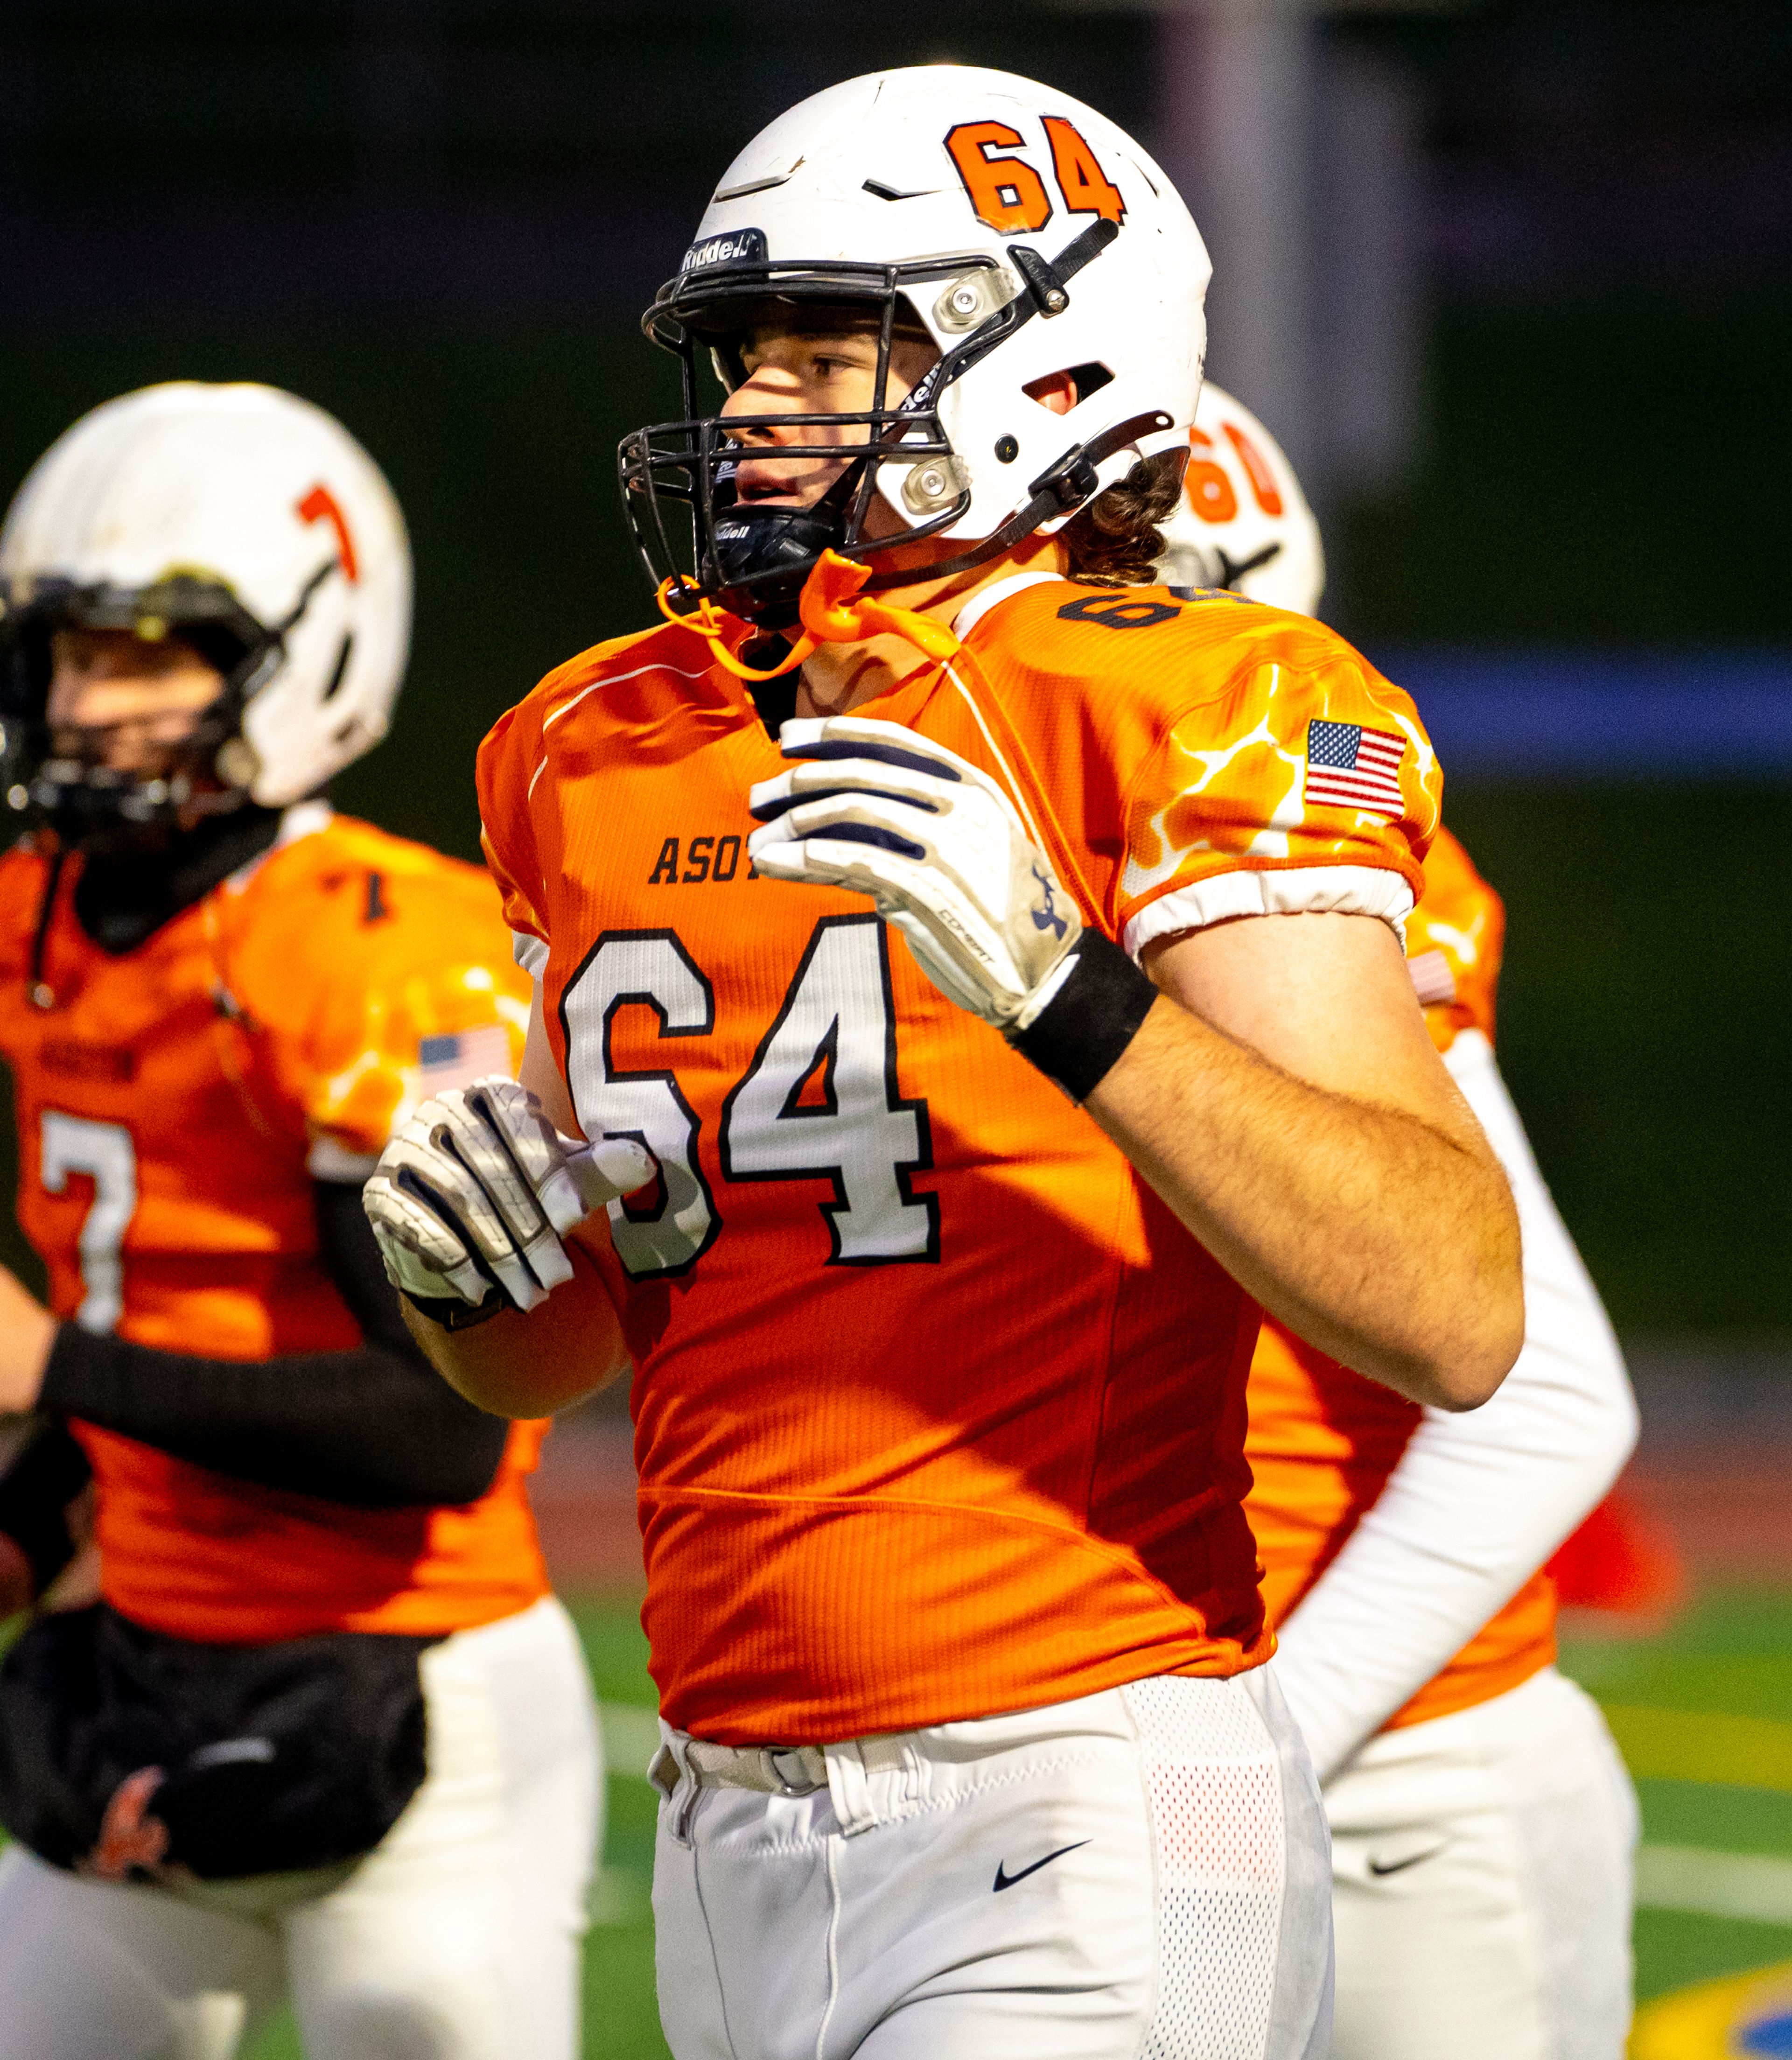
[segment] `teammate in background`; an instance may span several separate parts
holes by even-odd
[[[679,2058],[1323,2055],[1329,2041],[1329,1900],[1319,1799],[1273,1682],[1243,1502],[1243,1379],[1263,1300],[1422,1402],[1471,1407],[1498,1386],[1523,1328],[1515,1225],[1499,1168],[1427,1039],[1396,941],[1437,813],[1435,762],[1408,701],[1326,630],[1223,597],[1181,605],[1149,584],[1181,457],[1139,451],[1194,415],[1206,254],[1173,188],[1122,131],[1068,97],[1004,74],[942,66],[852,81],[803,102],[741,154],[647,325],[684,358],[688,417],[625,443],[624,482],[650,562],[693,520],[696,557],[661,589],[671,621],[574,659],[493,732],[479,769],[487,842],[540,1003],[524,1076],[561,1132],[592,1139],[621,1195],[569,1257],[555,1235],[565,1147],[533,1120],[441,1096],[389,1147],[367,1200],[419,1337],[467,1392],[525,1409],[632,1359],[652,1655],[664,1725],[656,1894],[662,2017]],[[1321,798],[1342,737],[1362,730],[1363,804]],[[711,352],[724,386],[707,409],[699,382]]]
[[[224,2060],[285,1994],[311,2060],[574,2060],[585,1887],[597,1834],[599,1767],[590,1695],[571,1624],[549,1593],[524,1487],[543,1427],[485,1416],[443,1386],[407,1335],[361,1208],[361,1187],[393,1123],[434,1088],[511,1067],[528,1016],[494,891],[480,871],[331,813],[323,783],[385,734],[409,646],[411,563],[399,509],[370,459],[327,414],[269,387],[172,384],[114,400],[68,430],[30,475],[0,533],[5,615],[6,804],[30,832],[0,863],[0,1048],[14,1073],[20,1151],[19,1222],[50,1272],[49,1309],[0,1272],[0,1411],[40,1411],[45,1424],[0,1490],[14,1604],[50,1580],[72,1547],[66,1507],[90,1471],[104,1583],[98,1606],[35,1619],[0,1669],[0,1819],[15,1841],[0,1861],[0,2056],[20,2060]]]
[[[1446,827],[1426,856],[1426,887],[1407,929],[1407,965],[1433,1040],[1507,1168],[1523,1229],[1526,1346],[1495,1400],[1471,1415],[1427,1410],[1344,1367],[1268,1318],[1251,1366],[1247,1454],[1255,1483],[1246,1504],[1263,1560],[1283,1690],[1311,1750],[1331,1824],[1337,1967],[1335,2055],[1348,2060],[1620,2060],[1629,2025],[1634,1794],[1596,1705],[1554,1667],[1555,1590],[1539,1569],[1612,1483],[1635,1440],[1637,1414],[1618,1348],[1597,1295],[1540,1177],[1494,1056],[1492,1038],[1504,919],[1500,903]],[[1202,390],[1182,507],[1166,529],[1161,569],[1177,583],[1231,586],[1269,605],[1312,613],[1325,577],[1317,526],[1284,453],[1248,410],[1210,383]]]

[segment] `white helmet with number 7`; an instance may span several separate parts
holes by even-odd
[[[1325,569],[1319,529],[1288,459],[1259,419],[1233,397],[1209,381],[1204,385],[1189,440],[1190,453],[1179,508],[1161,527],[1165,548],[1156,565],[1163,583],[1174,587],[1233,590],[1257,601],[1301,614],[1314,613],[1325,585]]]
[[[879,74],[840,83],[797,105],[751,142],[722,177],[677,275],[656,297],[643,328],[684,363],[685,419],[643,429],[625,441],[619,459],[625,505],[651,577],[672,576],[674,605],[712,596],[732,612],[772,625],[794,619],[794,597],[824,549],[860,559],[929,535],[966,544],[929,577],[992,559],[1034,531],[1060,522],[1193,420],[1204,345],[1203,295],[1211,267],[1198,230],[1168,178],[1125,131],[1067,94],[1006,72],[935,65]],[[798,418],[823,433],[812,447],[785,443],[784,453],[849,461],[820,503],[800,508],[737,501],[732,482],[743,433],[792,428],[791,418],[706,413],[699,403],[699,361],[707,354],[728,389],[741,382],[740,344],[752,330],[820,309],[848,311],[882,339],[877,382],[868,410]],[[886,377],[890,341],[899,333],[931,343],[940,356],[910,393],[890,405]],[[905,533],[873,540],[865,521],[875,496],[896,513]],[[1067,373],[1075,404],[1060,413],[1042,397]],[[916,576],[874,572],[870,589]]]
[[[311,792],[385,736],[408,655],[413,580],[402,517],[386,481],[365,450],[329,414],[293,395],[263,385],[171,382],[130,393],[99,406],[70,428],[38,461],[15,497],[0,533],[0,597],[5,608],[0,718],[5,724],[8,805],[74,825],[110,816],[148,821],[186,807],[282,806]],[[124,782],[73,757],[51,756],[46,718],[52,635],[61,628],[130,631],[151,640],[176,634],[192,642],[223,677],[223,692],[197,731],[184,765],[151,779]]]

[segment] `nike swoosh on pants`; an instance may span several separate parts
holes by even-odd
[[[1011,1876],[1005,1872],[1005,1862],[1000,1862],[993,1886],[993,1892],[1000,1892],[1016,1884],[1064,1854],[1089,1843],[1090,1840],[1083,1840],[1060,1848]]]

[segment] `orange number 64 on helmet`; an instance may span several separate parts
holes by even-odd
[[[1118,224],[1124,221],[1125,210],[1122,194],[1106,176],[1086,139],[1068,118],[1046,114],[1041,119],[1052,150],[1054,173],[1069,213],[1092,213]]]
[[[980,221],[1004,234],[1036,233],[1052,218],[1052,205],[1041,176],[1024,158],[991,155],[992,149],[1011,152],[1024,144],[1020,132],[997,120],[958,124],[944,139]],[[1041,118],[1052,155],[1053,171],[1067,213],[1093,214],[1120,224],[1126,216],[1123,195],[1106,176],[1088,142],[1068,118],[1048,115]]]
[[[959,124],[944,139],[979,219],[993,230],[1008,234],[1036,232],[1047,224],[1053,210],[1039,173],[1022,158],[990,156],[992,148],[1010,150],[1023,144],[1021,134],[1003,122],[992,120]]]

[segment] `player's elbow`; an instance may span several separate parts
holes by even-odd
[[[1523,1340],[1523,1288],[1519,1289],[1510,1307],[1503,1291],[1483,1299],[1479,1305],[1466,1311],[1459,1304],[1434,1311],[1434,1321],[1407,1328],[1400,1339],[1386,1339],[1344,1362],[1422,1406],[1453,1413],[1475,1411],[1493,1397],[1518,1358]]]
[[[1456,1266],[1440,1268],[1432,1275],[1433,1324],[1406,1391],[1415,1400],[1455,1413],[1479,1408],[1494,1396],[1519,1358],[1525,1343],[1526,1310],[1520,1234],[1509,1190],[1496,1171],[1473,1236],[1461,1240]]]
[[[1431,1371],[1430,1391],[1423,1397],[1429,1406],[1452,1412],[1470,1411],[1481,1407],[1496,1394],[1516,1358],[1522,1339],[1522,1322],[1515,1335],[1492,1331],[1464,1345],[1459,1355]]]
[[[1518,1359],[1525,1341],[1525,1303],[1515,1222],[1506,1250],[1496,1248],[1475,1270],[1470,1288],[1447,1327],[1447,1345],[1432,1355],[1426,1371],[1428,1391],[1420,1398],[1431,1407],[1456,1412],[1477,1409],[1491,1399]]]

